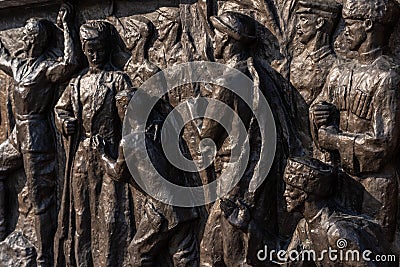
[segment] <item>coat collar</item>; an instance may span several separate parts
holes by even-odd
[[[327,45],[322,47],[316,51],[312,52],[307,51],[308,55],[307,57],[308,57],[315,63],[316,63],[321,60],[327,56],[332,53],[331,47]]]
[[[94,103],[91,116],[89,116],[93,118],[95,114],[99,111],[103,104],[106,97],[108,91],[113,89],[111,84],[109,84],[113,81],[114,77],[115,68],[109,63],[98,76],[95,81],[97,88],[96,92],[93,97]],[[75,96],[73,108],[74,108],[76,114],[79,114],[81,109],[80,97],[81,91],[80,93],[81,82],[84,75],[89,74],[89,69],[87,69],[79,76],[78,76],[76,80],[73,84],[74,88],[74,94]]]

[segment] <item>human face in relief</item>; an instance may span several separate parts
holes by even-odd
[[[284,195],[286,202],[287,211],[290,212],[297,211],[301,209],[302,208],[307,197],[307,194],[303,191],[299,189],[288,184],[286,184],[286,188],[284,194]]]
[[[124,120],[126,113],[130,100],[126,97],[115,100],[117,103],[116,104],[118,112],[119,118],[120,116],[121,121],[125,121]]]
[[[109,50],[108,45],[103,42],[101,42],[98,40],[91,40],[93,41],[88,41],[85,45],[84,49],[84,53],[88,60],[89,64],[90,67],[99,69],[103,69],[107,62],[108,62],[110,54]]]
[[[23,31],[24,34],[22,40],[24,44],[24,49],[28,54],[29,57],[34,58],[38,57],[44,52],[46,43],[47,41],[47,36],[44,31],[40,31],[40,27],[41,27],[40,23],[37,21],[30,21],[26,23],[26,24]]]
[[[367,23],[363,20],[353,19],[345,19],[345,27],[344,34],[346,38],[347,43],[351,51],[357,51],[366,39],[367,37],[366,28],[365,24]]]
[[[215,29],[214,46],[214,57],[217,59],[223,59],[224,51],[226,46],[227,46],[229,38],[228,34],[224,33],[217,29]]]
[[[310,42],[316,35],[317,31],[317,26],[318,26],[317,22],[318,16],[313,14],[298,14],[296,28],[297,32],[296,32],[300,42],[304,44],[306,44]]]

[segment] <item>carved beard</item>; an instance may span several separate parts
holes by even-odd
[[[36,58],[43,54],[43,53],[45,49],[45,45],[42,41],[37,43],[33,42],[29,41],[31,42],[22,42],[23,44],[23,48],[20,49],[26,53],[26,55],[24,56],[31,58]]]
[[[42,54],[43,50],[40,45],[37,45],[33,44],[31,45],[29,50],[26,50],[29,52],[27,52],[29,57],[33,58],[37,58],[38,57]]]
[[[214,55],[215,59],[223,59],[224,57],[224,52],[227,46],[228,46],[228,42],[227,41],[223,41],[223,43],[221,45],[217,44],[215,49],[214,51]]]

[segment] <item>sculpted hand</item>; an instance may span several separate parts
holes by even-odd
[[[322,102],[313,107],[311,112],[312,112],[314,120],[315,125],[319,128],[322,126],[326,126],[328,125],[332,118],[331,118],[337,108],[333,105],[325,102]]]
[[[69,21],[71,21],[74,14],[74,8],[72,4],[67,2],[68,3],[63,3],[60,8],[60,10],[57,19],[57,25],[62,28],[63,23]]]
[[[77,119],[75,118],[70,118],[66,120],[65,120],[63,125],[64,131],[66,135],[72,135],[76,133],[77,127]]]
[[[222,210],[224,215],[230,224],[237,228],[242,230],[246,232],[248,228],[249,223],[251,219],[250,211],[249,209],[242,201],[238,200],[234,202],[232,200],[228,199],[221,199],[220,206],[221,210]]]
[[[106,154],[105,153],[105,142],[103,138],[101,136],[97,135],[93,137],[93,148],[99,151],[100,155]]]

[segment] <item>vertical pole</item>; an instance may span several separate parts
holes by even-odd
[[[3,241],[6,237],[6,202],[6,198],[5,177],[0,176],[0,241]]]

